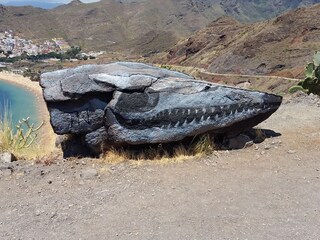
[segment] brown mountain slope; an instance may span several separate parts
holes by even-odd
[[[134,52],[145,52],[144,46],[144,42],[149,42],[149,46],[150,52],[162,50],[165,47],[175,44],[177,40],[190,34],[195,31],[204,27],[218,16],[224,15],[224,11],[217,5],[216,7],[204,8],[201,11],[195,6],[188,4],[189,0],[159,0],[126,2],[107,0],[90,4],[76,4],[63,6],[50,11],[56,18],[56,21],[67,28],[69,35],[69,39],[73,42],[84,46],[91,49],[100,49],[110,45],[118,49],[129,49]],[[167,37],[167,41],[159,40]],[[150,41],[155,42],[150,45]]]
[[[271,0],[267,2],[259,0],[147,0],[104,0],[86,5],[79,0],[74,0],[69,4],[63,5],[52,10],[43,10],[30,7],[1,7],[0,16],[0,30],[11,29],[20,33],[22,37],[34,39],[45,39],[53,37],[64,37],[72,44],[81,45],[84,49],[112,50],[146,54],[162,51],[173,45],[179,40],[206,26],[211,22],[219,17],[228,14],[242,21],[251,21],[268,18],[286,10],[302,5],[320,2],[320,0]]]
[[[47,39],[55,37],[66,37],[66,33],[65,28],[58,23],[55,16],[49,12],[45,10],[38,8],[34,8],[29,6],[25,7],[5,7],[0,5],[0,32],[8,30],[13,30],[22,36],[28,39]]]
[[[219,19],[211,24],[207,27],[191,36],[191,37],[180,42],[174,47],[162,58],[162,62],[192,66],[196,66],[205,68],[213,72],[226,73],[257,74],[266,74],[283,72],[287,70],[292,70],[303,67],[312,57],[314,51],[320,49],[320,19],[317,17],[320,11],[320,4],[311,7],[294,10],[272,20],[253,24],[242,24],[230,18],[225,17]]]
[[[187,36],[193,32],[204,27],[211,21],[225,13],[218,6],[197,10],[197,6],[187,4],[189,0],[162,0],[142,1],[123,3],[118,1],[108,0],[103,1],[89,4],[84,4],[78,1],[74,1],[69,4],[61,6],[52,10],[45,10],[29,7],[1,7],[0,16],[0,31],[11,29],[21,34],[23,37],[33,39],[42,39],[54,37],[64,37],[72,44],[77,44],[87,49],[105,50],[111,47],[114,49],[128,49],[135,52],[145,52],[144,45],[147,40],[150,52],[161,50],[176,43],[179,38]],[[164,37],[168,40],[163,41]]]

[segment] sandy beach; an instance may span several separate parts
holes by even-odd
[[[4,72],[0,72],[0,80],[2,80],[7,82],[24,88],[31,92],[35,95],[37,102],[36,101],[38,112],[39,120],[44,121],[45,123],[44,127],[42,129],[41,134],[46,144],[48,144],[52,145],[52,149],[54,148],[55,134],[54,134],[50,124],[50,120],[49,113],[47,109],[46,104],[43,98],[42,93],[42,89],[39,84],[38,82],[34,82],[32,81],[28,78],[21,75],[16,74],[6,71],[2,71]]]
[[[42,120],[48,121],[49,119],[49,114],[47,110],[46,104],[42,96],[42,90],[38,82],[34,82],[29,79],[29,78],[16,74],[10,72],[4,71],[5,72],[0,72],[0,79],[9,83],[14,84],[23,88],[26,89],[34,94],[37,100],[37,108],[39,112],[39,120],[44,119]]]
[[[6,71],[2,71],[4,72],[0,72],[0,79],[20,86],[29,90],[36,94],[38,98],[38,96],[42,98],[42,90],[38,82],[33,82],[28,78],[21,75],[16,74]],[[45,104],[44,101],[43,103]]]

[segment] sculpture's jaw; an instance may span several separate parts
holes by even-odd
[[[109,128],[108,133],[113,140],[120,143],[137,144],[147,141],[151,143],[156,143],[174,141],[180,140],[188,136],[192,136],[208,132],[212,132],[229,134],[231,132],[235,133],[254,126],[266,119],[277,110],[281,103],[282,98],[275,95],[232,88],[221,86],[210,86],[199,92],[183,93],[153,92],[137,93],[133,95],[126,93],[118,93],[108,106],[108,110],[106,114],[106,124]]]

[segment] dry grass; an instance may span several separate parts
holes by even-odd
[[[0,116],[0,152],[2,152],[10,149],[10,142],[12,126],[12,118],[10,114],[9,115],[8,107],[6,106],[3,107],[3,111]]]
[[[170,144],[146,145],[142,146],[136,146],[124,148],[112,148],[105,152],[101,157],[102,161],[111,164],[116,164],[127,161],[130,161],[134,164],[142,164],[142,162],[151,161],[156,164],[166,165],[166,164],[183,162],[190,159],[199,158],[205,155],[208,155],[214,152],[217,148],[211,135],[207,134],[206,135],[198,136],[193,139],[187,143],[182,142],[178,143]]]
[[[21,120],[18,124],[14,126],[11,115],[7,107],[5,107],[0,117],[0,152],[10,152],[14,154],[18,159],[32,159],[44,156],[50,153],[50,149],[49,151],[50,146],[44,143],[47,137],[41,134],[45,131],[40,131],[43,127],[44,122],[38,126],[30,123],[29,122],[28,118]]]

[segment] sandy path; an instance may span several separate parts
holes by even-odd
[[[262,143],[243,150],[216,153],[200,160],[189,160],[183,163],[160,166],[149,162],[137,164],[129,163],[114,165],[102,164],[94,160],[87,159],[65,162],[61,160],[56,164],[50,166],[25,164],[13,165],[14,174],[3,173],[0,179],[0,239],[160,239],[216,239],[317,240],[320,235],[320,124],[320,107],[309,102],[284,104],[273,116],[260,126],[281,134],[281,136],[268,139]]]

